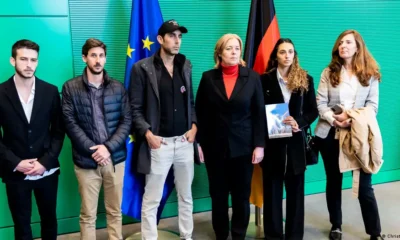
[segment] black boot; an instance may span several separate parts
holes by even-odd
[[[333,229],[330,231],[329,238],[331,240],[341,240],[342,238],[342,233],[341,229],[337,228],[338,229]]]
[[[371,235],[370,240],[384,240],[384,238],[380,235],[378,236],[372,236]]]

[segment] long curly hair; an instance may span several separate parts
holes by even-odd
[[[364,41],[360,33],[355,30],[346,30],[340,34],[335,43],[332,50],[332,59],[328,67],[330,71],[329,76],[331,85],[334,87],[338,86],[341,80],[340,78],[342,65],[346,62],[340,57],[339,52],[339,46],[343,37],[349,34],[353,34],[358,49],[354,55],[352,59],[352,69],[362,86],[369,86],[369,81],[372,77],[376,78],[380,83],[381,79],[381,75],[380,70],[378,64],[371,54],[368,50]]]
[[[280,38],[275,45],[273,50],[270,55],[266,71],[266,73],[278,68],[277,54],[280,45],[284,43],[289,43],[293,45],[294,51],[294,58],[292,63],[289,69],[288,78],[288,82],[287,86],[290,91],[300,91],[302,94],[304,91],[308,91],[308,87],[309,83],[307,76],[307,71],[300,67],[298,56],[297,52],[291,39],[287,38]]]

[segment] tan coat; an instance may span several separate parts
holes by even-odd
[[[341,129],[336,132],[336,139],[339,139],[339,147],[340,151],[339,156],[339,164],[340,172],[345,172],[355,170],[353,173],[353,194],[358,195],[358,188],[360,168],[366,173],[375,174],[379,171],[383,163],[383,146],[381,134],[375,114],[375,111],[370,107],[366,107],[362,108],[349,110],[346,112],[351,119],[351,128]]]

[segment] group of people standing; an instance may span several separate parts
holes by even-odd
[[[376,62],[368,50],[360,34],[354,30],[346,30],[337,38],[332,51],[332,59],[327,68],[323,70],[316,96],[313,79],[299,64],[299,58],[293,42],[287,38],[279,39],[271,52],[265,73],[260,76],[252,70],[246,67],[241,57],[242,51],[242,41],[236,34],[226,34],[218,40],[214,52],[215,68],[203,73],[196,98],[197,125],[199,129],[197,140],[207,168],[212,206],[212,222],[217,239],[227,239],[230,228],[232,239],[244,239],[249,221],[250,211],[249,202],[253,164],[261,163],[263,174],[264,209],[263,219],[265,239],[303,239],[304,231],[304,179],[307,166],[304,133],[320,115],[315,131],[316,141],[323,159],[327,180],[326,197],[332,227],[328,238],[334,240],[342,239],[342,231],[341,196],[343,175],[339,168],[339,140],[334,136],[338,129],[351,127],[351,118],[345,111],[367,107],[377,114],[380,73]],[[358,196],[366,231],[373,239],[382,239],[379,213],[371,182],[371,174],[360,170]],[[292,128],[292,137],[275,139],[270,139],[266,130],[264,105],[288,103],[290,115],[283,122]],[[286,190],[286,224],[283,232],[283,219],[282,202],[284,185]],[[232,199],[232,221],[229,229],[228,206],[229,192]],[[339,104],[343,109],[342,113],[336,115],[332,108]]]
[[[231,232],[232,239],[244,239],[249,222],[251,182],[254,164],[261,164],[263,171],[264,201],[264,225],[265,239],[304,239],[304,177],[306,168],[304,131],[320,116],[315,132],[327,175],[327,201],[331,224],[330,239],[342,239],[341,188],[342,174],[339,168],[339,144],[335,136],[337,130],[351,127],[351,118],[345,111],[369,106],[377,113],[380,75],[377,64],[367,49],[361,35],[356,30],[348,30],[340,34],[332,50],[332,60],[322,74],[316,96],[313,79],[299,64],[299,58],[293,42],[286,38],[279,39],[270,55],[267,68],[261,76],[247,66],[241,57],[243,50],[242,40],[235,34],[225,34],[217,41],[214,51],[215,68],[203,73],[196,97],[193,91],[191,62],[179,52],[183,35],[189,31],[174,20],[168,20],[159,27],[157,39],[161,47],[153,56],[138,61],[132,68],[129,90],[125,90],[121,83],[111,78],[104,69],[106,61],[106,45],[98,39],[88,39],[82,48],[82,59],[87,65],[82,75],[68,81],[63,86],[61,100],[56,87],[39,79],[34,75],[38,62],[39,45],[29,40],[19,40],[12,48],[11,64],[15,67],[15,74],[0,86],[0,126],[2,130],[0,137],[0,175],[6,185],[8,200],[15,226],[15,239],[32,239],[30,224],[32,190],[35,195],[41,219],[42,240],[57,239],[56,201],[59,169],[58,156],[61,150],[65,131],[71,140],[75,173],[78,180],[81,199],[80,225],[81,239],[96,240],[95,227],[99,191],[103,184],[109,239],[123,239],[122,233],[121,196],[126,154],[125,141],[129,134],[135,134],[134,170],[147,176],[142,206],[141,239],[157,240],[157,211],[163,192],[163,186],[169,171],[173,167],[178,198],[180,239],[192,239],[193,228],[193,202],[191,186],[194,176],[194,163],[204,162],[207,170],[212,207],[212,224],[217,240],[226,240]],[[371,174],[361,171],[360,178],[359,198],[366,231],[374,239],[382,239],[378,209],[371,183]],[[288,103],[290,115],[283,121],[292,127],[292,138],[270,139],[266,130],[265,104]],[[286,224],[284,232],[282,224],[283,216],[282,209],[283,185],[286,189]],[[343,106],[344,112],[336,115],[331,108],[339,104]],[[229,224],[229,194],[232,201],[232,218]]]

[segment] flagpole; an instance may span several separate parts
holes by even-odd
[[[263,228],[262,219],[261,208],[256,206],[255,205],[255,210],[253,214],[250,215],[250,223],[247,230],[246,235],[247,238],[260,239],[264,239],[264,232]],[[254,221],[254,225],[253,223]]]
[[[244,59],[250,68],[251,68],[261,75],[265,72],[269,58],[269,55],[272,51],[275,44],[280,37],[279,28],[276,20],[274,2],[273,0],[251,0],[246,40],[246,44],[244,54]],[[246,236],[256,238],[264,238],[263,224],[261,211],[261,207],[264,201],[263,196],[263,172],[260,165],[255,165],[252,178],[250,203],[255,205],[254,214],[251,214],[251,219],[253,219],[254,223],[250,222]],[[268,157],[265,155],[264,159]]]
[[[258,227],[262,227],[261,212],[261,208],[260,208],[256,206],[255,209],[255,225]]]

